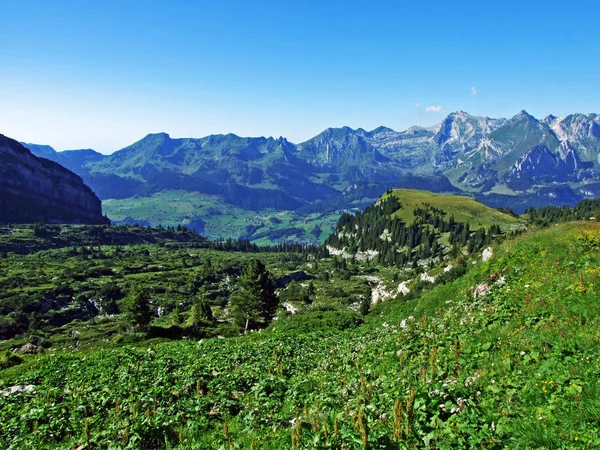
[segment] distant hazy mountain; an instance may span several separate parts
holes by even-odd
[[[40,145],[21,142],[21,144],[30,150],[34,155],[48,159],[57,162],[66,168],[77,173],[85,172],[85,167],[87,163],[100,161],[106,156],[91,149],[69,150],[58,152],[50,146],[46,145]]]
[[[100,201],[78,176],[55,162],[34,156],[31,152],[16,141],[5,136],[0,135],[0,198],[0,222],[7,223],[39,222],[99,224],[108,222],[103,216]]]
[[[131,145],[108,156],[89,150],[55,152],[51,147],[26,144],[34,153],[59,162],[82,176],[102,199],[144,197],[167,190],[179,190],[217,196],[228,204],[259,211],[266,209],[322,212],[367,204],[390,187],[410,187],[438,191],[463,191],[492,206],[509,206],[521,211],[531,205],[574,203],[583,198],[600,195],[600,116],[596,114],[575,114],[564,117],[548,116],[540,121],[523,110],[511,119],[495,119],[473,116],[461,111],[449,114],[442,122],[430,128],[412,127],[400,133],[382,126],[371,131],[347,128],[330,128],[304,143],[292,144],[284,138],[245,138],[230,134],[199,138],[173,139],[166,133],[151,134]]]

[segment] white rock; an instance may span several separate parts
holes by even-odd
[[[401,283],[400,283],[397,290],[399,294],[401,294],[404,296],[408,295],[410,293],[410,289],[407,286],[409,282],[410,281],[405,281]]]
[[[488,247],[484,249],[482,253],[482,261],[485,262],[489,261],[492,258],[493,254],[493,249],[492,247]]]
[[[446,273],[452,270],[453,267],[450,265],[449,265],[444,268],[444,272],[446,272]]]
[[[17,386],[12,386],[7,389],[3,390],[2,393],[3,396],[7,396],[15,393],[26,392],[32,392],[35,390],[35,386],[31,385],[15,385]]]
[[[386,287],[380,282],[376,287],[372,289],[371,294],[371,301],[372,305],[375,305],[386,300],[393,299],[395,298],[395,294],[391,291],[387,291]]]
[[[420,277],[421,281],[432,283],[435,283],[435,278],[431,276],[429,276],[426,272],[422,274],[421,275]]]
[[[477,298],[485,296],[490,290],[490,286],[486,283],[480,283],[475,289],[473,296],[475,298]]]
[[[298,308],[297,308],[291,304],[286,302],[281,305],[285,310],[291,314],[297,314],[298,312]]]

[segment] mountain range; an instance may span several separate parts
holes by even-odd
[[[367,205],[389,188],[405,187],[443,192],[465,193],[493,207],[510,207],[520,213],[530,206],[573,204],[584,198],[600,195],[600,116],[596,114],[574,114],[563,117],[548,116],[540,121],[523,110],[510,119],[473,116],[459,110],[432,127],[412,127],[400,133],[384,126],[370,131],[345,127],[328,129],[306,142],[294,144],[283,138],[247,138],[230,134],[193,138],[173,139],[166,133],[150,134],[139,141],[110,155],[103,155],[92,150],[56,151],[47,145],[23,144],[35,154],[56,161],[79,175],[103,199],[151,198],[163,192],[187,192],[218,199],[221,203],[250,211],[294,211],[299,219],[310,213],[323,214]],[[183,222],[206,221],[211,217],[195,217],[193,212],[183,218]],[[145,219],[132,213],[131,220]],[[225,214],[217,207],[213,214]]]

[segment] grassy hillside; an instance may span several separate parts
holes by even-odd
[[[1,386],[33,385],[33,391],[5,395],[0,404],[0,443],[7,448],[192,448],[254,448],[277,449],[323,448],[372,449],[411,448],[594,448],[600,445],[597,431],[600,423],[599,342],[600,225],[593,223],[564,224],[503,243],[487,264],[475,257],[467,274],[452,282],[425,291],[412,300],[384,302],[372,310],[361,327],[340,313],[321,311],[281,319],[265,331],[233,339],[140,343],[88,354],[61,352],[28,358],[24,364],[0,372]]]
[[[477,229],[483,227],[488,227],[495,224],[508,227],[522,223],[519,219],[489,207],[481,203],[470,197],[465,196],[437,194],[429,191],[405,189],[395,189],[390,193],[386,194],[383,198],[390,195],[396,196],[402,205],[402,209],[395,213],[395,217],[400,218],[409,224],[413,222],[415,218],[413,212],[415,208],[423,207],[426,204],[432,207],[444,210],[449,215],[454,215],[456,222],[470,223],[472,229]]]
[[[490,208],[468,197],[435,194],[428,191],[397,189],[387,191],[378,201],[364,210],[353,215],[345,213],[340,217],[334,233],[328,237],[325,243],[332,252],[363,259],[376,257],[380,264],[402,267],[418,267],[431,268],[450,258],[455,258],[465,249],[469,254],[495,241],[525,230],[525,222],[516,217]]]

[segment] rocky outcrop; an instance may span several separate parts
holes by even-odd
[[[492,247],[488,247],[484,249],[482,253],[482,262],[486,262],[490,260],[492,258],[493,254],[493,249]]]
[[[35,156],[18,142],[0,134],[0,223],[24,223],[39,222],[101,224],[109,222],[102,214],[101,202],[89,187],[85,185],[80,177],[57,163]]]
[[[39,346],[29,343],[27,343],[13,351],[16,353],[19,354],[39,354],[43,352],[43,348]]]

